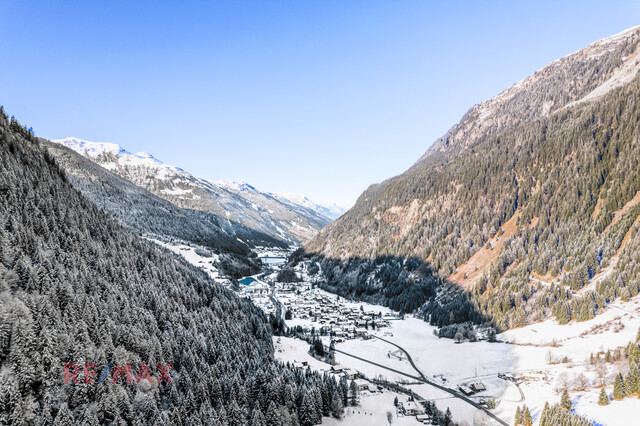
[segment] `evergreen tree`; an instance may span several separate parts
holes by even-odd
[[[339,383],[339,387],[340,395],[342,396],[343,406],[346,407],[348,406],[348,399],[349,385],[346,376],[342,376],[340,379]]]
[[[334,417],[338,419],[342,418],[344,414],[344,407],[342,402],[342,398],[340,396],[337,392],[334,392],[333,395],[331,403],[331,412]]]
[[[353,379],[350,383],[349,388],[349,393],[350,405],[353,406],[357,406],[358,404],[358,393],[356,384],[354,380]]]
[[[614,387],[613,394],[614,398],[619,400],[624,398],[626,396],[623,378],[621,373],[619,373],[618,375],[617,373],[614,383]]]
[[[523,424],[523,419],[521,411],[520,406],[517,406],[515,414],[514,423],[515,426],[518,426]]]
[[[254,408],[251,424],[251,426],[268,426],[264,417],[258,405],[255,409]]]
[[[330,364],[335,364],[335,343],[333,339],[331,339],[329,349],[329,351],[326,358],[326,362]]]
[[[533,422],[531,414],[527,406],[528,405],[524,405],[522,414],[523,424],[526,426],[532,426]]]
[[[590,426],[593,424],[586,419],[578,415],[566,410],[559,405],[555,405],[551,406],[546,402],[540,417],[540,426]]]
[[[567,410],[571,410],[572,408],[572,402],[568,393],[567,389],[565,389],[562,394],[560,404],[563,409]]]
[[[229,426],[243,426],[246,420],[246,415],[242,409],[234,399],[231,403],[228,415]]]
[[[627,396],[629,395],[636,394],[640,393],[640,372],[636,363],[630,360],[630,368],[625,381],[624,380],[625,388],[625,392]]]
[[[75,423],[73,416],[66,403],[63,403],[60,408],[55,418],[53,425],[56,426],[73,426]]]
[[[303,398],[302,403],[300,410],[300,416],[299,420],[301,426],[313,426],[315,423],[315,408],[311,399],[310,395],[305,394]]]
[[[447,407],[444,417],[444,421],[443,422],[444,426],[450,426],[452,423],[452,414],[449,407]]]
[[[608,405],[609,403],[609,398],[606,392],[604,387],[603,387],[600,392],[599,397],[598,404],[602,406]]]
[[[218,419],[220,424],[225,426],[229,426],[230,425],[229,420],[226,409],[221,404],[219,412],[218,413]]]
[[[267,412],[266,421],[269,426],[272,425],[282,424],[281,423],[280,415],[277,407],[273,400],[271,401]]]

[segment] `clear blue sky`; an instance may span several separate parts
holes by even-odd
[[[0,1],[0,6],[0,104],[39,135],[51,139],[74,136],[90,140],[115,142],[134,152],[147,150],[160,159],[205,178],[244,180],[263,190],[286,190],[302,193],[317,200],[351,204],[367,186],[404,171],[471,106],[491,97],[549,62],[603,38],[640,23],[640,1],[350,1],[346,0],[149,2],[137,1]]]

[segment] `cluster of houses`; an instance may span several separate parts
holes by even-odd
[[[389,327],[389,322],[400,319],[396,314],[390,313],[384,314],[352,305],[348,306],[345,300],[317,289],[311,288],[311,284],[283,284],[275,282],[267,282],[254,278],[246,278],[239,281],[236,289],[242,296],[250,298],[256,306],[261,307],[267,314],[276,312],[279,307],[286,320],[296,319],[303,332],[310,333],[313,327],[316,333],[332,336],[337,344],[345,340],[359,338],[368,339],[370,330],[381,329]]]
[[[416,420],[421,423],[426,424],[437,424],[437,419],[432,419],[425,411],[424,405],[425,401],[420,401],[412,399],[409,399],[405,401],[399,401],[396,408],[398,413],[403,416],[415,416]]]
[[[366,380],[359,378],[359,374],[356,370],[339,365],[333,365],[328,372],[336,376],[336,380],[344,376],[349,382],[354,381],[357,390],[361,392],[366,391],[376,392],[382,390],[381,386],[376,387]],[[300,370],[305,370],[308,366],[308,361],[293,361],[293,367]]]
[[[481,382],[475,382],[477,383],[472,383],[468,385],[459,385],[458,387],[459,391],[465,395],[465,396],[469,396],[482,392],[486,390],[486,386]]]
[[[330,372],[336,376],[336,378],[346,377],[346,379],[350,381],[354,381],[357,391],[361,392],[368,391],[374,392],[381,389],[381,387],[375,388],[372,384],[365,380],[358,378],[359,375],[357,371],[353,369],[344,367],[340,365],[331,366]]]
[[[288,288],[280,288],[276,292],[278,298],[282,303],[283,311],[288,312],[287,318],[303,320],[307,325],[303,327],[303,331],[309,332],[312,327],[321,334],[333,336],[337,343],[347,339],[362,338],[369,339],[369,330],[385,328],[389,326],[389,321],[399,319],[393,315],[382,315],[381,312],[367,311],[361,308],[346,305],[336,296],[330,295],[315,289],[299,291]]]
[[[263,309],[267,314],[271,313],[275,313],[276,307],[272,295],[272,288],[270,284],[266,282],[253,278],[245,278],[238,281],[236,290],[241,294],[239,295],[250,298],[255,305]]]

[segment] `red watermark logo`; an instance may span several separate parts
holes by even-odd
[[[132,367],[130,363],[122,365],[108,363],[105,367],[96,381],[97,371],[98,363],[84,363],[82,368],[76,364],[72,363],[63,363],[64,371],[63,380],[65,384],[73,383],[78,384],[82,383],[89,384],[95,383],[100,384],[106,381],[113,366],[112,379],[112,383],[124,383],[129,384],[134,383],[133,378]],[[137,384],[146,379],[150,384],[158,384],[162,382],[172,383],[169,373],[171,363],[164,364],[156,363],[156,367],[158,371],[157,378],[154,379],[147,363],[142,363],[135,378],[135,383]],[[77,378],[82,370],[82,380]]]

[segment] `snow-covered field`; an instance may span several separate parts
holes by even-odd
[[[385,390],[384,392],[360,392],[360,405],[356,407],[345,407],[345,416],[341,419],[324,417],[322,425],[372,426],[376,425],[385,426],[389,424],[387,420],[387,413],[392,413],[392,425],[417,425],[414,417],[398,417],[393,402],[396,397],[400,400],[407,396]],[[306,362],[313,369],[320,371],[329,371],[331,366],[310,356],[308,352],[310,345],[299,339],[283,337],[274,337],[275,358],[284,362],[297,363]]]
[[[450,388],[481,381],[488,389],[472,396],[474,400],[496,398],[497,406],[493,413],[512,425],[516,407],[525,404],[529,407],[535,424],[539,423],[540,414],[546,402],[555,403],[560,401],[559,390],[561,382],[568,382],[575,412],[599,425],[624,426],[640,423],[635,421],[636,413],[640,408],[640,399],[633,397],[601,406],[597,403],[600,390],[595,368],[587,362],[591,354],[624,347],[629,342],[635,340],[640,324],[640,297],[627,302],[616,301],[593,320],[560,325],[553,319],[508,331],[497,337],[504,343],[475,342],[457,343],[450,339],[440,339],[433,334],[435,328],[421,320],[409,316],[404,319],[388,321],[389,327],[367,331],[370,335],[377,336],[402,347],[410,354],[419,370],[427,377]],[[440,410],[451,409],[455,421],[461,424],[492,424],[486,415],[465,402],[427,384],[419,383],[402,374],[418,375],[401,351],[396,347],[382,340],[357,338],[338,343],[336,349],[396,370],[400,374],[338,352],[335,356],[338,364],[355,370],[370,378],[381,377],[389,381],[402,383],[421,397],[434,401]],[[392,412],[394,425],[418,424],[414,417],[398,417],[393,402],[393,398],[406,399],[405,395],[385,391],[381,393],[362,392],[360,407],[348,407],[342,420],[325,418],[323,424],[334,425],[388,425],[387,413]],[[277,358],[285,361],[306,362],[313,369],[326,372],[331,366],[308,355],[309,346],[306,342],[292,338],[279,337],[273,339]],[[153,240],[159,244],[185,257],[191,263],[201,268],[218,280],[218,272],[211,264],[212,258],[202,257],[187,245],[172,245]],[[611,396],[613,379],[618,372],[626,373],[625,360],[608,365],[605,390]],[[393,312],[385,307],[341,299],[340,303],[347,307],[388,314]],[[286,321],[288,326],[318,327],[318,323],[309,318],[294,318]],[[580,375],[585,375],[588,384],[586,390],[576,391],[573,384]],[[519,378],[519,387],[498,377],[498,373],[509,373]],[[262,256],[282,257],[286,253],[265,251]],[[335,299],[335,295],[314,288],[313,294],[319,293]]]
[[[591,353],[604,352],[626,346],[630,341],[634,341],[640,325],[640,299],[636,298],[628,302],[615,301],[605,311],[592,320],[561,325],[552,319],[503,333],[500,337],[509,342],[513,342],[511,354],[516,361],[514,371],[515,375],[539,376],[542,380],[536,381],[525,381],[521,386],[534,420],[538,419],[546,401],[559,402],[560,397],[557,392],[560,382],[567,379],[571,382],[582,373],[590,383],[586,391],[570,391],[575,411],[579,414],[599,424],[611,426],[625,426],[640,423],[635,419],[636,413],[640,408],[640,400],[634,397],[612,402],[606,406],[597,405],[600,390],[595,369],[587,362]],[[626,371],[626,360],[608,367],[606,390],[610,396],[612,392],[612,383],[616,373]],[[511,419],[517,404],[511,403],[505,399],[504,403],[496,411],[506,418],[510,413]],[[549,352],[556,361],[567,356],[569,362],[549,365]],[[539,370],[542,374],[536,375]]]
[[[452,339],[440,339],[433,334],[434,327],[419,319],[407,318],[403,320],[391,321],[389,328],[370,333],[403,347],[410,354],[419,370],[430,379],[451,388],[463,384],[480,381],[487,385],[487,391],[474,395],[476,401],[490,397],[500,398],[507,383],[497,377],[498,373],[509,372],[513,364],[513,360],[509,354],[509,346],[504,344],[483,342],[456,344]],[[406,359],[396,359],[392,354],[397,348],[386,342],[374,338],[369,340],[349,340],[335,346],[338,349],[415,376],[418,374]],[[416,384],[407,386],[423,398],[434,401],[440,410],[451,409],[455,422],[473,424],[477,410],[471,405],[427,384]],[[414,383],[413,379],[338,353],[335,360],[342,365],[347,365],[371,377],[382,375],[389,380]],[[392,336],[384,335],[390,332]]]
[[[397,414],[393,402],[395,397],[401,398],[404,396],[391,392],[385,392],[374,394],[364,394],[360,399],[360,405],[357,407],[348,407],[345,411],[343,419],[323,418],[323,425],[364,426],[388,426],[387,415],[391,412],[392,420],[392,425],[409,426],[414,426],[418,425],[415,417],[409,416],[405,417]]]
[[[402,319],[388,321],[390,327],[367,331],[372,336],[377,336],[402,347],[408,352],[421,372],[431,379],[450,388],[455,388],[459,385],[482,381],[488,389],[473,396],[473,400],[500,398],[507,386],[513,387],[517,396],[510,396],[517,401],[520,395],[513,385],[497,377],[498,373],[510,373],[516,361],[509,355],[510,345],[499,343],[478,342],[457,344],[452,339],[440,339],[433,333],[436,328],[417,318],[407,317]],[[415,377],[419,375],[399,349],[388,342],[373,337],[369,339],[352,339],[336,344],[336,349],[398,371],[394,372],[362,360],[337,352],[335,357],[338,364],[355,370],[369,378],[381,378],[393,382],[398,382],[413,390],[421,397],[434,401],[440,410],[451,409],[454,421],[463,424],[473,424],[478,414],[476,408],[428,384],[420,384],[401,372]],[[286,354],[277,356],[300,362],[311,357],[306,352],[309,348],[308,343],[298,340],[296,345],[288,344],[280,347]],[[342,304],[348,307],[387,314],[392,313],[390,309],[377,305],[341,300]],[[348,424],[386,424],[386,410],[381,408],[368,418],[357,416],[363,423],[343,423]],[[295,318],[285,322],[291,327],[299,325],[309,327],[319,325],[310,319]],[[418,424],[413,416],[400,419],[409,424]],[[325,294],[332,298],[337,296],[315,289],[315,293]],[[363,402],[376,401],[373,397]],[[329,343],[329,338],[325,337],[325,344]],[[399,420],[394,418],[394,424]],[[315,368],[311,360],[310,365]]]
[[[449,339],[440,339],[433,334],[434,328],[423,321],[410,317],[389,322],[389,327],[369,332],[404,348],[412,357],[417,366],[427,377],[451,388],[477,381],[484,383],[488,390],[472,396],[474,400],[495,398],[498,404],[493,413],[511,425],[517,407],[527,404],[537,424],[545,402],[559,403],[559,382],[568,381],[575,412],[601,425],[618,426],[633,424],[633,413],[640,408],[640,399],[628,398],[621,401],[611,401],[610,405],[602,407],[597,404],[599,392],[595,368],[586,362],[591,354],[623,347],[635,338],[640,326],[640,298],[627,302],[616,301],[609,306],[606,311],[589,321],[560,325],[553,319],[506,332],[497,337],[504,343],[475,342],[457,343]],[[465,402],[427,384],[410,384],[412,380],[400,373],[418,375],[401,352],[392,344],[373,338],[346,340],[336,345],[337,349],[399,371],[398,373],[340,353],[336,353],[336,363],[356,370],[368,377],[382,377],[388,380],[404,383],[422,397],[434,401],[441,410],[451,409],[454,420],[462,424],[492,424],[486,415]],[[611,395],[613,378],[620,371],[625,372],[626,364],[625,360],[608,366],[606,391]],[[383,315],[390,312],[387,308],[363,303],[342,301],[346,306],[362,306],[365,311],[382,311]],[[572,384],[581,373],[588,379],[587,390],[577,392]],[[297,325],[310,326],[315,324],[309,319],[296,318],[286,322],[291,326]],[[509,373],[519,378],[519,390],[515,383],[498,378],[499,373]],[[298,356],[305,355],[309,345],[299,341]],[[381,409],[376,414],[385,425],[386,411]],[[565,358],[567,362],[557,362]]]
[[[190,263],[195,266],[204,270],[212,278],[219,280],[219,273],[212,263],[218,260],[218,256],[212,252],[210,257],[201,256],[197,253],[194,248],[183,244],[172,244],[153,239],[149,239],[153,242],[169,250],[182,256]]]

